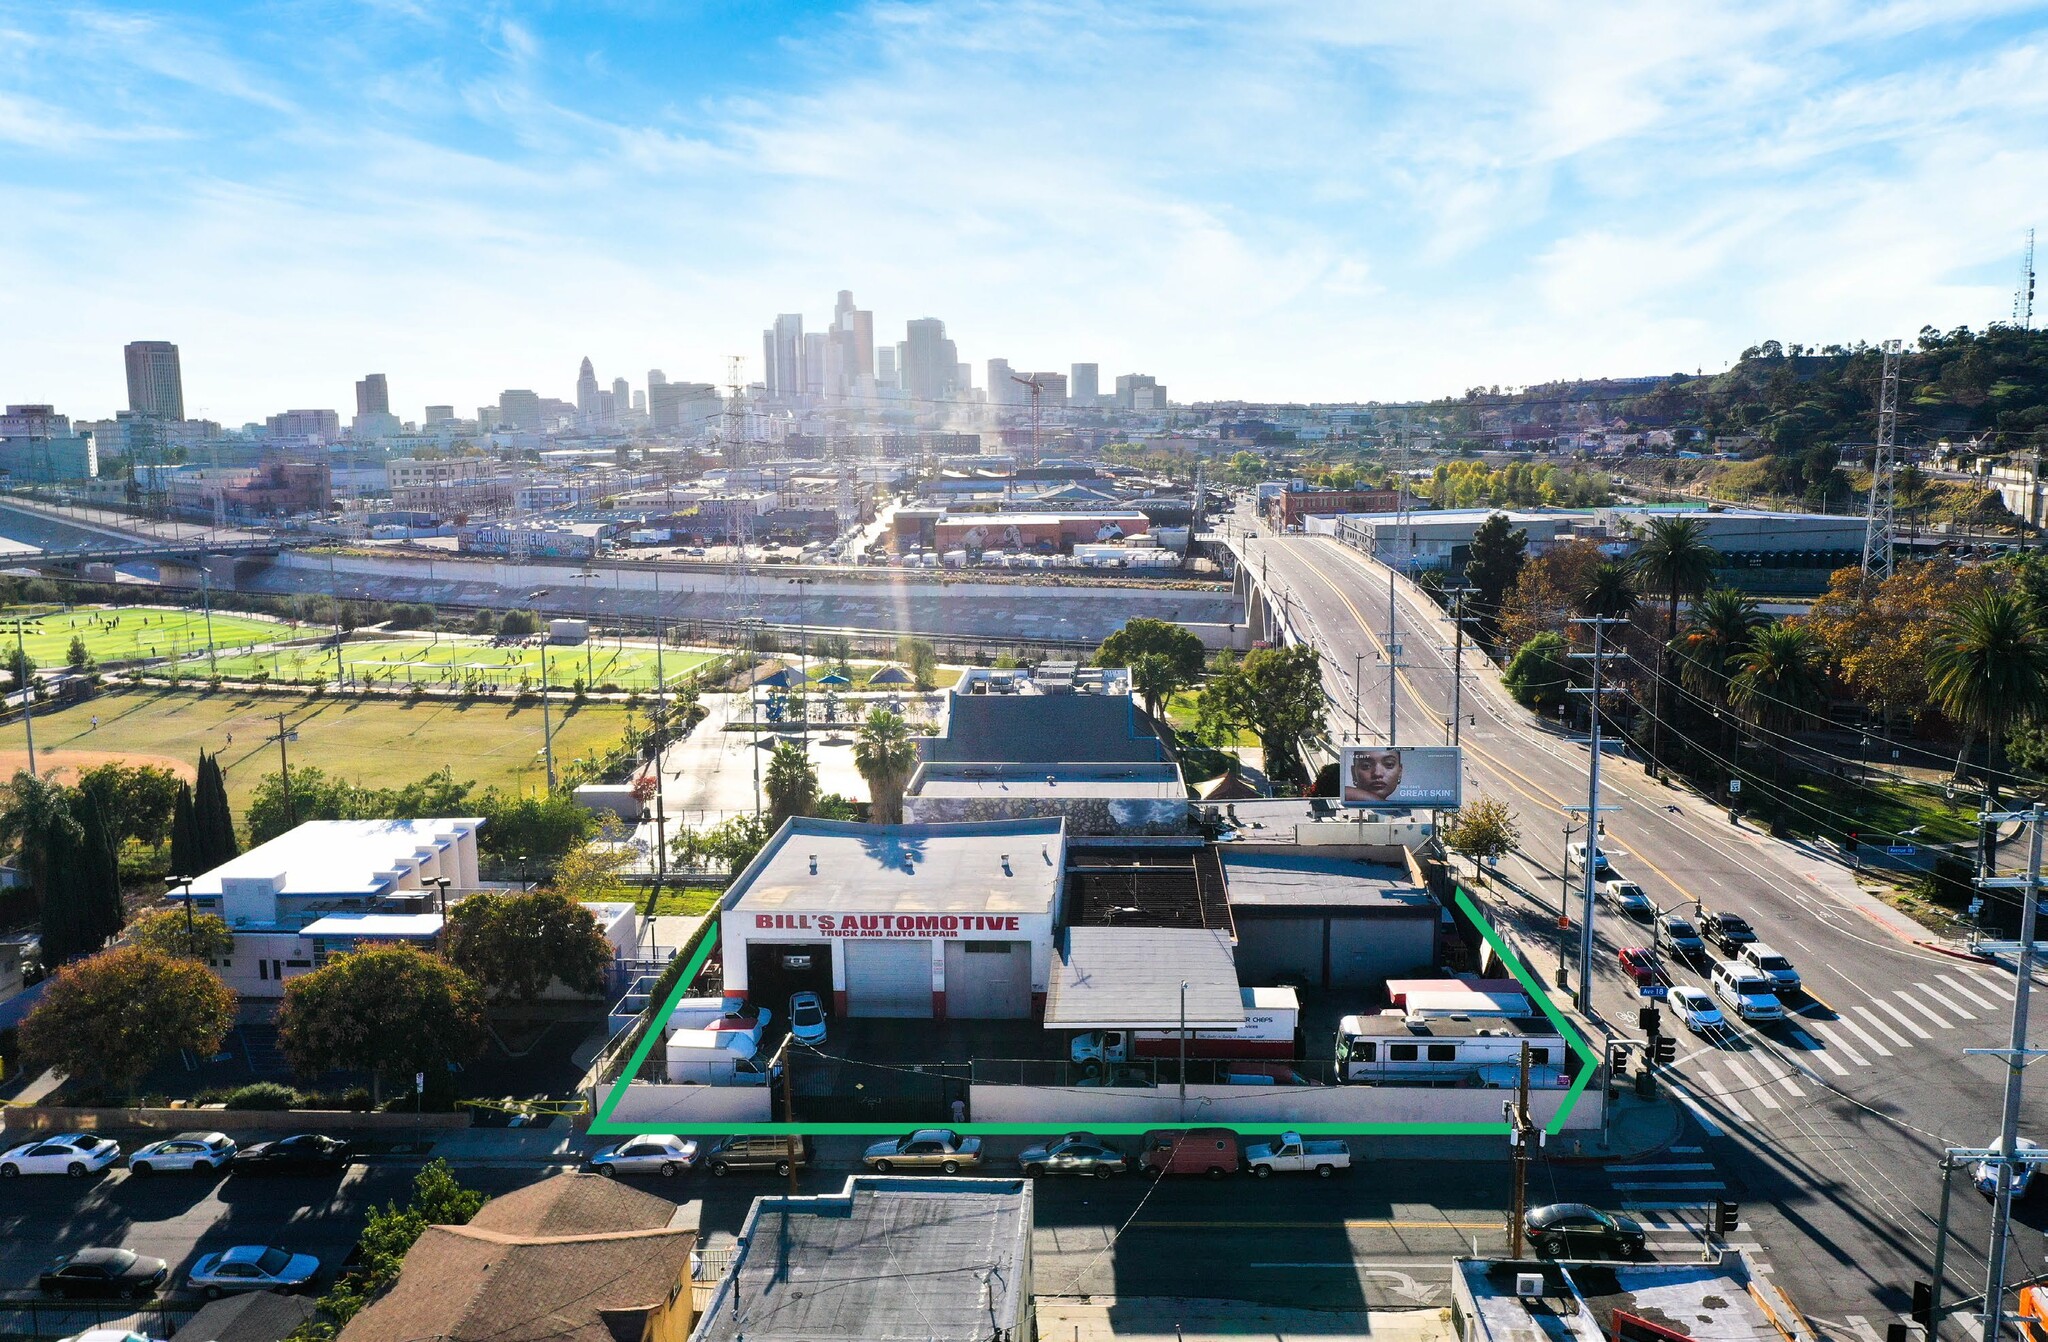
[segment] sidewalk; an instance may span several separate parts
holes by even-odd
[[[1127,1342],[1131,1339],[1157,1339],[1174,1342],[1239,1342],[1249,1337],[1285,1342],[1303,1337],[1338,1342],[1453,1342],[1456,1336],[1448,1309],[1328,1311],[1222,1300],[1163,1297],[1087,1298],[1040,1296],[1035,1302],[1038,1337],[1048,1342]]]

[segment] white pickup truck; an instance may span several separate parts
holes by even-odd
[[[1338,1170],[1349,1169],[1352,1155],[1343,1140],[1305,1141],[1300,1133],[1284,1133],[1278,1143],[1247,1145],[1243,1157],[1245,1165],[1255,1177],[1266,1178],[1277,1172],[1313,1172],[1320,1178],[1331,1178]]]

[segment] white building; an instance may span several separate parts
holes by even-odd
[[[1053,943],[1065,862],[1065,823],[1055,818],[965,824],[878,826],[797,817],[785,824],[735,881],[723,902],[721,930],[726,992],[783,1013],[793,992],[815,990],[842,1016],[1033,1019],[1042,1008],[1052,966]]]
[[[450,899],[478,888],[477,834],[484,822],[480,817],[409,820],[310,821],[194,879],[189,889],[195,910],[219,914],[236,937],[232,957],[215,965],[228,985],[246,997],[281,997],[284,983],[365,942],[435,942],[443,925],[439,880],[446,879]],[[182,902],[183,892],[173,892],[172,903]]]

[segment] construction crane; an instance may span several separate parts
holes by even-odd
[[[1031,464],[1036,465],[1039,458],[1040,399],[1043,389],[1043,385],[1036,374],[1029,378],[1019,377],[1012,373],[1011,380],[1029,389],[1031,398]]]

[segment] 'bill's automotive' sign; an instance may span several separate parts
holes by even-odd
[[[758,913],[754,915],[754,930],[794,931],[830,937],[923,938],[952,938],[974,934],[1020,933],[1020,916],[975,915],[809,914],[778,914]]]

